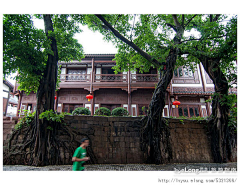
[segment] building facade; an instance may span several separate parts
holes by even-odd
[[[3,93],[2,91],[3,99],[3,116],[15,116],[17,112],[18,99],[17,98],[13,93],[14,87],[8,80],[3,80]]]
[[[114,74],[112,67],[117,64],[113,59],[115,54],[87,54],[81,62],[77,61],[73,61],[68,63],[64,62],[58,62],[61,67],[60,83],[59,89],[56,93],[55,108],[58,112],[71,112],[78,107],[87,107],[93,116],[95,110],[101,107],[106,107],[112,110],[117,107],[122,107],[128,110],[130,115],[135,116],[146,115],[149,104],[156,85],[160,78],[160,74],[156,69],[152,68],[147,73],[141,74],[137,70]],[[165,107],[162,115],[166,117],[173,116],[184,116],[189,117],[198,116],[205,117],[211,115],[211,104],[204,102],[209,99],[214,91],[214,85],[201,64],[199,64],[194,72],[190,69],[181,67],[175,70],[172,80],[167,89],[167,92],[165,98]],[[23,93],[19,93],[19,108],[34,111],[36,108],[36,96],[33,92],[28,96]],[[180,101],[181,104],[177,109],[172,103],[176,100]],[[85,97],[89,94],[93,94],[93,98],[90,102]]]

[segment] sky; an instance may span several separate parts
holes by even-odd
[[[115,46],[110,42],[104,41],[103,38],[102,34],[101,34],[98,32],[94,32],[88,29],[88,28],[89,27],[80,25],[80,27],[83,31],[83,32],[75,34],[74,38],[78,40],[78,41],[83,47],[85,55],[86,54],[113,54],[117,53],[117,50]],[[34,24],[37,28],[44,29],[44,25],[43,20],[35,19],[34,22]]]

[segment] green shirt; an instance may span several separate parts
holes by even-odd
[[[73,155],[73,157],[75,157],[81,159],[85,157],[86,155],[86,149],[84,149],[80,147],[78,147],[75,151]],[[74,163],[73,161],[73,166],[72,170],[75,171],[79,171],[84,170],[84,167],[81,165],[86,161],[75,161]]]

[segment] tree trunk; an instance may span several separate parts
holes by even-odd
[[[167,143],[168,138],[167,137],[163,137],[164,134],[167,135],[169,134],[167,128],[165,128],[166,124],[165,126],[163,119],[162,121],[162,114],[165,104],[165,100],[166,90],[171,81],[173,74],[173,72],[177,57],[177,50],[178,49],[174,48],[170,51],[169,55],[166,60],[166,70],[163,75],[161,79],[158,83],[151,100],[149,107],[148,114],[144,121],[146,122],[142,132],[143,132],[143,137],[146,139],[142,142],[146,144],[145,149],[147,153],[147,163],[159,164],[162,163],[166,162],[166,155],[168,159],[170,156],[171,158],[171,148]],[[165,148],[160,148],[160,143],[164,141],[165,139],[165,146],[163,145],[161,146]],[[169,150],[166,149],[168,148]]]
[[[157,164],[163,163],[169,161],[172,156],[171,149],[168,138],[169,133],[168,129],[164,123],[164,120],[162,120],[162,114],[165,104],[165,100],[166,90],[171,81],[179,50],[176,46],[172,46],[169,53],[168,57],[166,59],[166,71],[164,71],[163,76],[158,83],[151,100],[148,113],[147,118],[143,119],[145,126],[143,127],[142,134],[143,139],[142,140],[143,145],[145,145],[143,148],[147,156],[147,162]],[[184,29],[177,20],[177,15],[172,15],[173,19],[176,26],[175,30],[176,34],[173,40],[175,45],[179,44],[183,35]]]
[[[53,33],[53,27],[52,20],[50,15],[44,15],[45,31],[48,38],[51,42],[51,49],[54,54],[48,54],[48,59],[46,67],[37,92],[37,107],[34,121],[29,125],[23,125],[23,128],[14,131],[4,148],[4,164],[21,164],[37,166],[68,164],[71,159],[75,149],[80,145],[80,141],[76,137],[81,135],[87,138],[91,141],[89,137],[86,133],[82,133],[77,130],[72,128],[68,125],[52,121],[48,121],[47,119],[39,119],[39,115],[43,112],[49,110],[54,110],[54,100],[55,92],[58,70],[57,65],[58,59],[57,44],[55,38],[49,34],[49,30]],[[95,156],[91,147],[87,147],[88,154],[91,158],[90,163],[97,163],[97,160]],[[23,134],[23,138],[19,140],[18,137]],[[60,137],[64,135],[64,138]]]
[[[215,89],[215,93],[213,97],[212,106],[212,115],[209,120],[210,133],[211,139],[212,152],[214,157],[214,162],[220,163],[227,162],[231,157],[232,153],[235,143],[235,134],[231,133],[229,129],[228,122],[229,120],[230,106],[228,105],[226,97],[228,96],[228,88],[229,90],[228,82],[225,76],[222,72],[220,68],[220,59],[212,59],[204,57],[200,59],[205,70],[214,83]]]
[[[53,28],[53,24],[51,19],[51,15],[43,15],[44,18],[45,32],[48,38],[51,42],[51,50],[53,51],[53,55],[49,54],[48,55],[48,59],[47,63],[46,68],[44,71],[44,74],[40,82],[40,85],[37,92],[37,106],[35,120],[35,127],[34,127],[36,135],[36,141],[34,151],[35,156],[34,157],[34,165],[48,165],[48,161],[49,161],[48,157],[50,157],[47,153],[47,145],[50,135],[49,135],[51,131],[47,129],[49,125],[50,126],[55,128],[55,126],[50,124],[50,122],[45,119],[41,120],[40,118],[39,120],[39,115],[43,112],[47,110],[54,110],[54,100],[55,92],[57,77],[57,70],[58,56],[56,39],[52,36],[50,35],[49,37],[49,31],[53,33],[54,32]]]

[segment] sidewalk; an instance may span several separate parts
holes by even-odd
[[[236,171],[237,169],[237,163],[235,162],[233,163],[225,163],[221,164],[217,163],[200,163],[178,164],[163,164],[159,165],[145,164],[105,164],[89,165],[85,165],[85,171],[175,171],[176,169],[180,171],[180,170],[197,169],[201,171],[211,171],[216,168],[216,171]],[[20,165],[3,165],[3,171],[72,171],[72,165],[57,165],[41,167],[36,167]]]

